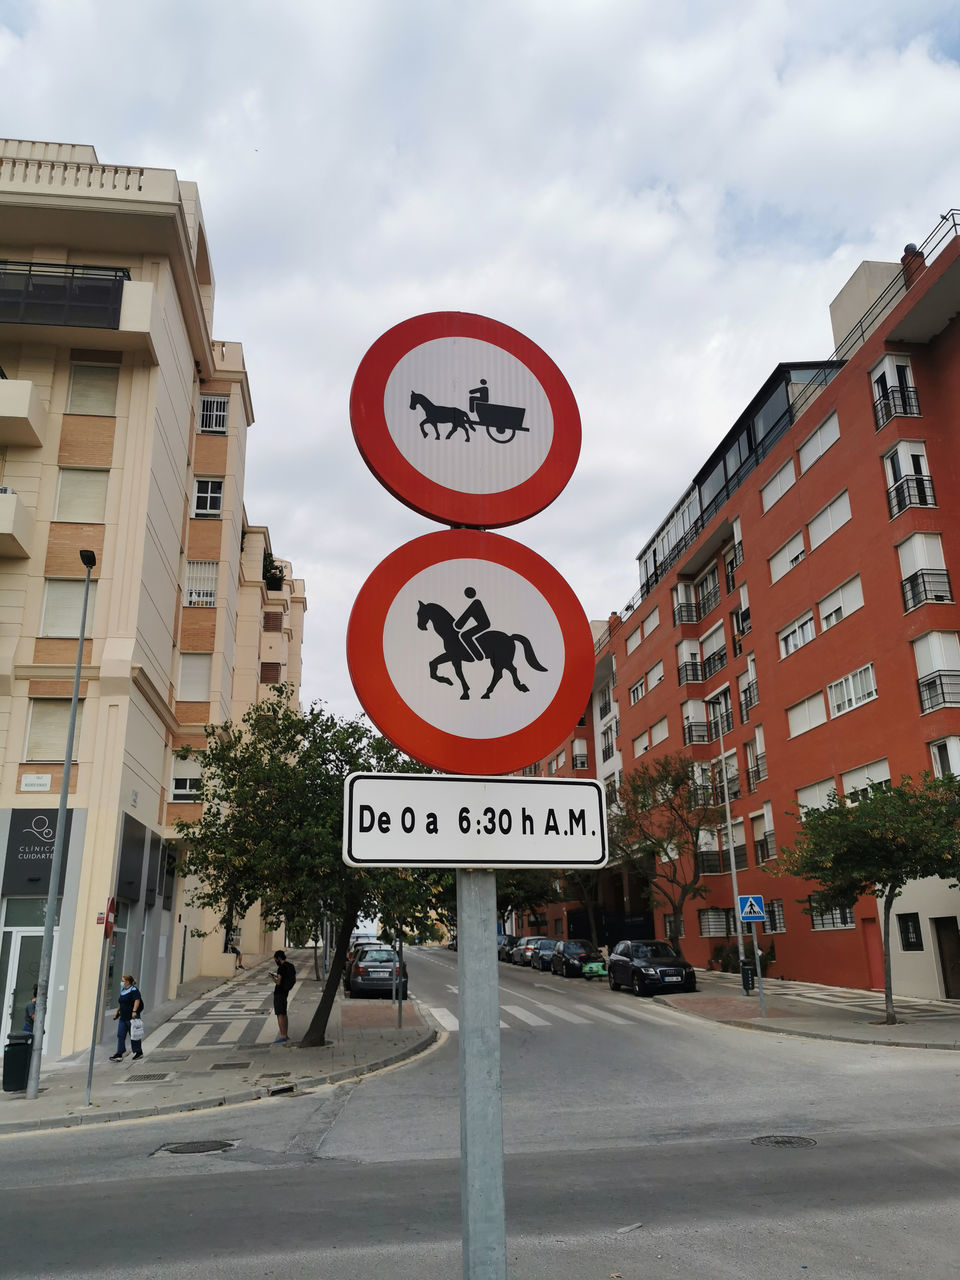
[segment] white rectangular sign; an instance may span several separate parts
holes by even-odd
[[[506,868],[515,867],[601,867],[607,863],[606,819],[603,787],[595,780],[543,779],[403,774],[352,774],[345,781],[343,860],[350,866],[370,866]]]

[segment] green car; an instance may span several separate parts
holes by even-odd
[[[596,946],[588,940],[572,939],[573,940],[558,941],[550,961],[550,968],[554,973],[564,977],[583,977],[589,981],[596,977],[606,977],[607,971],[603,956]]]

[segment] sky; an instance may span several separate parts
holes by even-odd
[[[488,315],[523,332],[551,356],[574,390],[584,428],[579,465],[565,490],[544,513],[501,532],[531,547],[565,575],[590,618],[607,619],[640,585],[635,556],[778,362],[827,358],[834,348],[828,306],[862,259],[898,260],[907,241],[921,242],[960,197],[956,122],[960,117],[960,11],[954,0],[737,0],[340,0],[0,0],[0,99],[6,136],[91,144],[103,163],[164,167],[198,183],[217,286],[215,337],[243,342],[256,417],[248,442],[246,508],[250,523],[269,525],[275,555],[290,559],[308,594],[302,695],[350,716],[359,710],[344,658],[347,620],[357,592],[376,565],[397,546],[441,526],[399,504],[368,471],[353,442],[347,404],[356,366],[379,335],[410,316],[447,309]]]

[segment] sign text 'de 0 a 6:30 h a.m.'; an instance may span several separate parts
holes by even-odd
[[[353,866],[492,867],[601,867],[607,859],[604,793],[599,782],[588,780],[468,777],[445,775],[385,774],[350,774],[345,783],[343,860]]]

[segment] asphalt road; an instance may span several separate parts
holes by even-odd
[[[960,1055],[812,1041],[716,1026],[606,988],[500,966],[510,1280],[569,1280],[790,1277],[958,1280],[957,1223],[960,1219],[960,1127],[955,1120]],[[0,1276],[292,1277],[450,1280],[460,1274],[459,1153],[456,1030],[423,1058],[370,1079],[247,1106],[124,1124],[0,1139]],[[448,1027],[457,1018],[456,956],[430,949],[410,954],[411,992]],[[228,1140],[227,1151],[177,1156],[162,1148],[173,1141]],[[804,1139],[810,1146],[757,1146],[752,1139],[773,1135]]]

